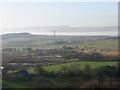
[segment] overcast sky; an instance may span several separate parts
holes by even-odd
[[[3,25],[0,27],[0,31],[1,29],[3,33],[12,32],[12,28],[32,27],[45,26],[62,26],[81,27],[97,27],[114,26],[118,26],[118,3],[116,2],[74,2],[76,3],[72,2],[50,2],[51,3],[45,2],[31,2],[33,3],[27,2],[20,2],[18,3],[13,2],[9,3],[0,3],[0,25]]]

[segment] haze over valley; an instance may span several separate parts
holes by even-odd
[[[10,30],[6,30],[4,31],[3,29],[2,34],[9,33],[14,33],[27,32],[32,34],[45,35],[53,35],[53,31],[57,32],[56,33],[56,35],[104,35],[113,36],[117,36],[118,34],[118,28],[117,26],[105,27],[77,27],[63,26],[46,26],[42,27],[38,26],[39,27],[31,27],[17,28],[16,29],[14,28]]]

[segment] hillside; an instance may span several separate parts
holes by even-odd
[[[79,45],[83,46],[85,42],[86,43],[88,43],[85,45],[89,45],[90,43],[99,42],[97,43],[102,42],[103,42],[104,39],[105,43],[107,41],[111,43],[114,42],[112,41],[117,39],[117,36],[78,36],[62,35],[56,35],[55,38],[56,41],[54,41],[54,36],[52,35],[38,35],[27,33],[9,33],[11,34],[6,34],[2,35],[2,42],[3,48],[6,47],[24,47],[28,46],[26,47],[39,48],[44,48],[42,47],[50,48],[54,47],[59,48],[66,45],[73,45],[71,46]],[[115,42],[116,44],[116,41]]]

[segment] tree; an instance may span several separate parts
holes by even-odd
[[[68,66],[64,65],[62,65],[60,71],[61,74],[65,75],[68,71]]]
[[[33,51],[33,49],[31,48],[27,48],[27,51]]]
[[[41,76],[40,76],[33,78],[33,80],[34,81],[30,82],[29,83],[30,86],[28,87],[33,88],[54,88],[54,86],[52,82],[53,81],[51,81],[48,79]]]
[[[13,73],[15,80],[16,81],[27,81],[31,80],[31,78],[28,72],[29,71],[24,70],[20,70],[20,71]]]
[[[118,63],[116,67],[117,71],[117,77],[120,77],[120,63]]]
[[[92,74],[93,78],[95,78],[99,80],[102,80],[107,77],[116,77],[117,76],[117,72],[115,67],[114,66],[110,66],[106,65],[108,66],[103,66],[95,68]]]
[[[100,88],[101,87],[99,81],[95,80],[94,80],[87,82],[83,84],[80,88],[92,88],[90,89]]]
[[[35,72],[39,74],[39,75],[43,75],[45,72],[43,67],[41,66],[39,66],[35,68]]]
[[[85,65],[85,66],[83,70],[83,76],[87,78],[91,78],[92,68],[91,69],[90,65]]]

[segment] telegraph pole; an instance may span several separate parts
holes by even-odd
[[[56,41],[55,33],[57,32],[53,31],[54,35],[54,44]]]

